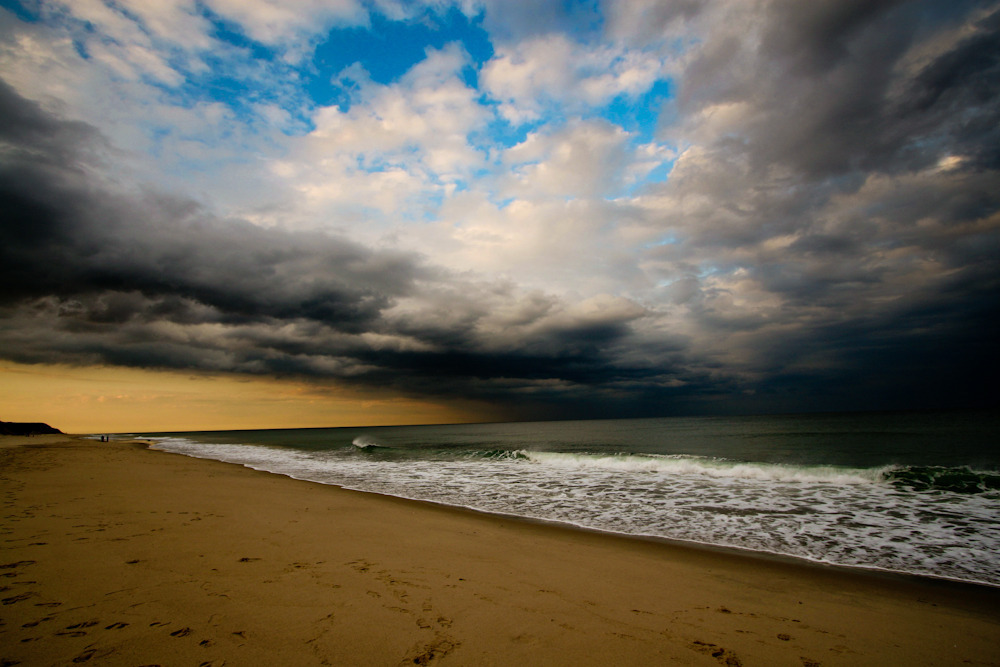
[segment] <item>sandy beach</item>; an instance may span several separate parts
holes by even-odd
[[[440,664],[465,665],[911,665],[1000,664],[1000,589],[856,571],[583,531],[348,491],[254,471],[233,465],[147,450],[141,443],[103,442],[54,436],[0,438],[3,513],[0,564],[0,665],[387,665]]]

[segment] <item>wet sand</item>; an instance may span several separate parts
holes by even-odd
[[[0,665],[412,665],[416,664],[469,665],[917,665],[1000,664],[1000,589],[810,565],[738,553],[620,537],[353,492],[249,470],[242,467],[147,450],[141,445],[44,436],[0,438],[0,484],[4,493],[0,533]]]

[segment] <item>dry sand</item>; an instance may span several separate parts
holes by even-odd
[[[4,499],[0,563],[0,665],[409,665],[418,664],[469,665],[907,665],[1000,664],[1000,590],[857,572],[580,531],[348,491],[256,472],[238,466],[146,450],[136,445],[46,437],[0,439],[0,475]]]

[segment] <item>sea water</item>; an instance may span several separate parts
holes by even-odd
[[[259,470],[357,490],[569,524],[616,533],[656,537],[786,555],[820,562],[1000,585],[1000,414],[993,411],[677,418],[361,428],[303,429],[145,434],[156,449],[240,464]]]

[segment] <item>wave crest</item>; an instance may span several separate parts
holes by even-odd
[[[378,442],[378,441],[371,437],[366,435],[361,435],[354,438],[352,442],[352,445],[359,450],[364,451],[372,451],[382,449],[389,449]]]
[[[727,478],[787,482],[823,482],[837,484],[873,484],[879,481],[880,469],[861,469],[830,466],[796,466],[776,464],[742,462],[708,457],[623,454],[613,456],[588,454],[537,452],[525,452],[525,457],[535,463],[578,470],[595,469],[628,473],[648,473],[686,475],[702,475],[717,478]]]

